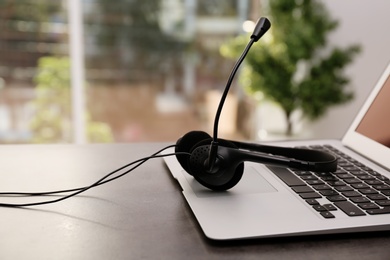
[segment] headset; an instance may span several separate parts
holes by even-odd
[[[210,144],[213,140],[210,135],[202,131],[191,131],[178,140],[175,147],[176,157],[178,161],[184,170],[191,175],[202,185],[212,190],[219,191],[227,190],[235,186],[240,180],[244,171],[244,162],[247,161],[308,171],[323,172],[334,172],[337,168],[337,157],[332,154],[322,151],[307,149],[272,146],[219,139],[216,159],[212,169],[208,168],[210,149]]]
[[[0,207],[22,207],[35,206],[59,202],[77,195],[90,189],[112,181],[125,175],[134,170],[150,159],[159,158],[169,156],[176,156],[177,160],[184,170],[195,178],[199,183],[208,188],[215,191],[224,191],[233,188],[240,180],[244,172],[244,162],[248,161],[262,164],[278,166],[310,171],[331,172],[337,170],[337,156],[326,152],[316,150],[273,146],[227,140],[218,138],[218,130],[219,118],[226,98],[235,74],[254,42],[256,42],[267,32],[271,25],[268,19],[263,17],[258,20],[251,36],[248,44],[233,68],[223,93],[215,116],[213,137],[202,131],[192,131],[187,133],[177,140],[176,144],[165,147],[151,155],[134,161],[115,170],[107,174],[99,180],[88,186],[63,190],[39,192],[0,192],[0,196],[5,197],[26,197],[49,196],[55,195],[60,197],[55,199],[43,201],[23,203],[0,203]],[[163,150],[175,147],[174,153],[160,154]]]
[[[335,171],[337,168],[337,157],[331,154],[321,151],[296,148],[287,148],[231,141],[218,138],[218,127],[220,114],[235,74],[254,42],[256,42],[268,31],[271,26],[270,21],[266,18],[262,17],[257,22],[249,42],[233,68],[223,93],[215,116],[214,125],[213,137],[202,131],[193,131],[186,134],[177,141],[175,151],[179,153],[185,152],[192,154],[188,157],[181,154],[176,155],[177,159],[184,170],[195,178],[202,185],[210,189],[218,191],[223,191],[234,187],[240,180],[244,171],[244,162],[247,161],[311,171]]]

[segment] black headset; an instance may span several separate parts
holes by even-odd
[[[178,140],[175,147],[176,157],[181,166],[201,184],[206,187],[213,190],[226,190],[235,186],[240,180],[244,171],[244,162],[247,161],[311,171],[321,171],[328,172],[337,170],[337,157],[331,154],[325,152],[314,150],[295,148],[290,148],[271,146],[218,139],[218,124],[223,105],[234,77],[234,76],[253,43],[258,41],[269,29],[271,25],[269,20],[263,17],[259,19],[250,38],[250,40],[234,67],[230,75],[223,93],[215,116],[213,137],[206,133],[201,131],[192,131],[186,134]]]
[[[212,169],[208,168],[208,163],[210,151],[211,136],[205,132],[201,131],[191,131],[178,140],[175,147],[176,158],[184,170],[195,178],[202,185],[210,189],[220,191],[229,189],[235,186],[240,180],[244,171],[244,162],[247,161],[260,163],[268,165],[280,166],[303,170],[319,172],[330,172],[337,170],[337,157],[329,153],[321,151],[308,149],[271,146],[258,144],[233,141],[222,139],[218,139],[218,149],[215,163]],[[186,153],[190,153],[189,157]]]

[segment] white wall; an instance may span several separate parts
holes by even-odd
[[[339,21],[339,27],[329,36],[329,43],[339,46],[346,46],[355,43],[360,44],[362,48],[361,52],[347,68],[346,71],[351,80],[351,86],[354,90],[355,96],[354,100],[344,105],[332,107],[326,115],[318,121],[310,125],[310,131],[313,138],[341,138],[353,119],[357,113],[360,107],[390,60],[390,0],[323,0],[333,18]]]

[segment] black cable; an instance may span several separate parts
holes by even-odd
[[[29,193],[19,192],[11,192],[5,193],[7,192],[0,193],[0,195],[7,195],[40,196],[49,195],[68,192],[73,191],[77,191],[75,192],[57,199],[38,202],[28,203],[15,204],[11,203],[0,203],[0,207],[24,207],[41,205],[54,203],[70,198],[88,190],[92,188],[103,184],[121,177],[137,168],[150,159],[158,158],[180,154],[184,154],[191,155],[188,153],[183,152],[179,153],[173,153],[162,155],[157,154],[175,145],[171,145],[164,148],[150,156],[139,159],[134,161],[111,172],[106,175],[94,183],[89,186],[87,186],[80,188],[65,190],[46,192]],[[117,172],[138,162],[138,164],[121,174],[112,178],[105,180],[106,179]]]
[[[84,187],[62,190],[53,191],[39,192],[0,192],[0,197],[11,196],[41,196],[52,195],[62,193],[73,192],[84,189],[85,188],[90,186],[84,186]],[[124,173],[104,181],[98,183],[93,187],[96,187],[114,180],[121,177],[129,172],[124,172]],[[111,175],[132,165],[133,163],[134,162],[127,164],[107,174]],[[163,148],[151,155],[151,157],[156,155],[169,148],[175,147],[175,145],[170,145],[168,146]],[[148,160],[148,159],[142,161],[138,164],[132,168],[127,171],[131,171],[137,168]]]

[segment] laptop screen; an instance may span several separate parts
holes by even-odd
[[[390,62],[377,82],[374,88],[346,133],[341,141],[343,145],[360,154],[385,168],[390,169],[390,122],[389,118],[390,112]]]
[[[359,124],[356,129],[357,132],[389,148],[390,148],[390,84],[390,75],[385,82],[383,86],[364,116]]]

